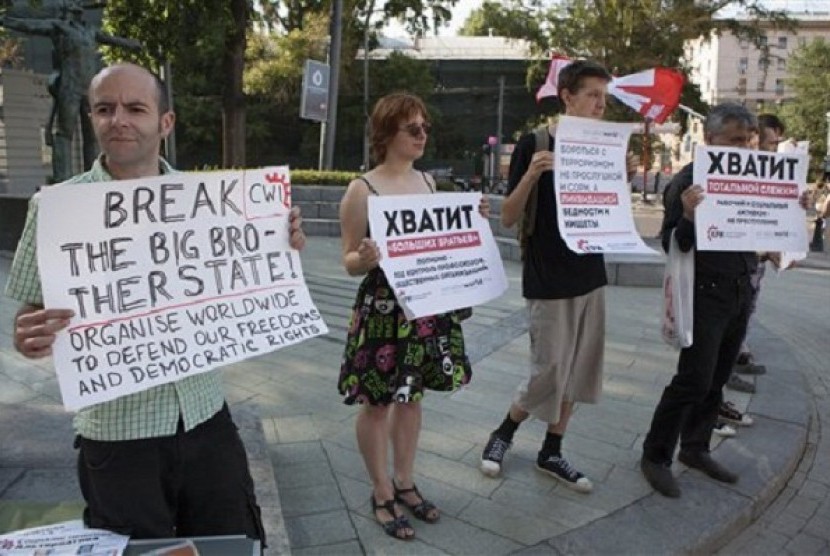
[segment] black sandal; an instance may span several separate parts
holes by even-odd
[[[411,511],[416,518],[427,523],[436,523],[440,518],[440,513],[430,518],[430,512],[438,509],[432,502],[424,498],[414,484],[411,488],[402,489],[397,486],[394,480],[392,481],[396,501],[405,506]],[[402,496],[408,493],[414,493],[421,501],[415,504],[408,503]]]
[[[370,498],[373,513],[376,519],[382,527],[386,534],[398,540],[408,541],[414,538],[414,533],[407,535],[405,529],[413,529],[405,515],[397,515],[395,511],[395,500],[390,500],[380,503],[376,501],[373,493]],[[377,515],[379,509],[386,510],[394,519],[384,522],[380,522]]]

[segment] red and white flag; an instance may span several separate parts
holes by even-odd
[[[608,92],[646,118],[662,124],[678,106],[685,78],[681,72],[672,69],[659,67],[652,69],[613,79],[608,88]]]
[[[557,96],[558,76],[562,69],[571,63],[572,60],[564,56],[558,54],[554,54],[551,59],[550,67],[545,81],[536,94],[536,99],[538,103],[544,97]]]
[[[685,76],[679,71],[667,68],[655,68],[626,76],[613,78],[608,87],[608,92],[619,100],[645,117],[662,124],[679,105],[682,88],[685,82]],[[556,53],[552,58],[548,74],[545,83],[541,86],[536,95],[537,103],[542,97],[557,96],[558,75],[560,71],[573,61]]]

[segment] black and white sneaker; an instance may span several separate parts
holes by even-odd
[[[724,437],[734,437],[737,433],[736,429],[730,425],[724,422],[717,422],[713,430],[713,433],[719,436]]]
[[[505,440],[493,434],[490,437],[481,457],[480,469],[483,474],[489,477],[497,477],[501,471],[504,458],[506,453],[511,448],[511,442]]]
[[[569,462],[561,456],[552,455],[543,460],[541,456],[537,459],[536,469],[550,475],[577,492],[588,493],[592,491],[594,484],[580,472],[573,468]]]
[[[743,426],[752,426],[754,422],[753,418],[747,414],[741,412],[736,408],[732,402],[722,402],[719,407],[718,416],[720,420],[734,425]]]

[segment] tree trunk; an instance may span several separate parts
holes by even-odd
[[[223,166],[227,168],[232,167],[244,168],[245,164],[245,99],[243,91],[243,76],[248,14],[248,5],[247,0],[230,0],[233,28],[227,34],[223,62],[223,66],[225,81],[223,85],[222,101],[223,111]]]

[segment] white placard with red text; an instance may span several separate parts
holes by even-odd
[[[631,198],[627,181],[626,152],[632,124],[611,123],[593,119],[562,116],[557,123],[554,156],[554,186],[557,204],[556,216],[561,236],[570,250],[579,254],[594,253],[655,253],[643,241],[636,229],[631,206]]]
[[[804,211],[799,204],[799,195],[805,190],[809,157],[804,153],[777,153],[725,147],[697,146],[693,169],[693,183],[703,186],[704,198],[695,213],[696,249],[701,250],[734,251],[806,251],[808,242]]]
[[[38,261],[46,308],[68,308],[76,311],[68,329],[58,334],[54,347],[54,362],[65,407],[75,410],[168,383],[284,347],[328,331],[305,286],[299,253],[289,246],[290,177],[287,166],[255,170],[172,174],[142,179],[45,187],[40,194],[37,231]]]
[[[440,193],[433,194],[398,196],[370,196],[368,206],[371,235],[377,242],[381,255],[380,266],[386,275],[407,318],[412,319],[482,304],[501,295],[507,289],[507,281],[499,251],[488,222],[479,212],[480,193]]]

